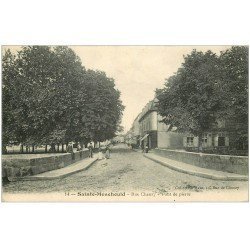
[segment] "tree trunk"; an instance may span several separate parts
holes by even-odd
[[[202,152],[202,134],[204,133],[199,133],[198,136],[198,152]]]
[[[57,151],[59,154],[59,148],[60,144],[58,142],[57,147]]]
[[[3,154],[7,154],[7,145],[2,145],[2,152]]]
[[[56,152],[55,145],[53,142],[51,145],[51,152],[55,153]]]
[[[35,147],[36,146],[32,145],[32,153],[35,153]]]
[[[22,154],[24,150],[24,147],[22,143],[20,146],[20,153]]]
[[[48,151],[48,148],[46,143],[45,148],[45,153],[49,152]]]
[[[28,153],[28,146],[26,146],[26,153]]]
[[[62,150],[61,150],[63,154],[64,152],[64,144],[62,142]]]

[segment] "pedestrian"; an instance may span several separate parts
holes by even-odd
[[[67,148],[67,152],[70,153],[71,153],[72,160],[75,160],[75,156],[73,148],[73,142],[70,142]]]
[[[109,145],[106,145],[105,150],[105,158],[108,159],[110,158],[110,150]]]
[[[77,151],[81,151],[82,150],[80,145],[78,143],[77,145]]]
[[[92,141],[89,145],[88,150],[89,148],[89,158],[93,158],[93,148]]]
[[[101,147],[99,147],[98,152],[98,160],[102,160],[103,158],[103,153]]]
[[[68,153],[73,153],[73,146],[71,141],[68,145],[67,150]]]
[[[147,145],[146,143],[145,152],[148,153],[149,147],[148,143]]]
[[[142,153],[144,153],[144,145],[143,141],[141,145]]]

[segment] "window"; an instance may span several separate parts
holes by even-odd
[[[208,138],[208,134],[206,133],[204,133],[202,139],[202,144],[203,146],[207,146]]]
[[[202,138],[202,143],[206,144],[207,142],[207,138]]]
[[[195,137],[187,137],[187,146],[193,146],[194,138]]]

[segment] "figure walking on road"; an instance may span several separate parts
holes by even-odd
[[[91,142],[88,148],[89,150],[89,158],[93,158],[93,147],[92,142]]]
[[[105,158],[108,159],[110,158],[110,150],[109,145],[106,145],[105,152]]]
[[[142,141],[141,145],[142,153],[144,153],[144,143]]]

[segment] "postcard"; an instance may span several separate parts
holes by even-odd
[[[71,45],[55,46],[46,45],[28,46],[2,46],[2,202],[209,202],[247,202],[249,197],[248,132],[248,66],[249,50],[248,46],[169,46],[76,46]]]

